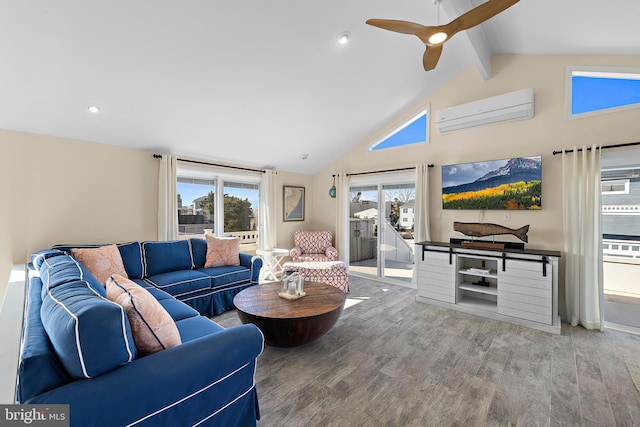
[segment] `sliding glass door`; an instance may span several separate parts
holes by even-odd
[[[617,149],[615,150],[602,150],[601,157],[602,223],[604,307],[605,326],[632,330],[640,333],[640,285],[636,279],[640,273],[640,152],[636,149]]]
[[[371,176],[351,179],[349,219],[349,249],[350,271],[354,274],[387,279],[399,283],[410,284],[414,265],[413,222],[415,207],[415,179],[413,173],[381,176]]]
[[[415,184],[413,183],[383,184],[381,188],[382,195],[385,202],[384,210],[385,214],[379,238],[379,249],[381,261],[381,272],[383,277],[411,283],[414,264],[414,242],[413,238],[414,224],[413,220],[415,207]]]

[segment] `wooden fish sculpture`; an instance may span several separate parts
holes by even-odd
[[[454,230],[462,233],[468,236],[479,237],[498,235],[512,235],[518,238],[524,242],[528,242],[527,233],[529,229],[529,224],[518,229],[512,229],[495,224],[489,223],[470,223],[454,222],[453,225]]]

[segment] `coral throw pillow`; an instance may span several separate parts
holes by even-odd
[[[239,237],[225,237],[221,238],[208,235],[206,236],[207,244],[207,250],[205,263],[204,267],[207,268],[223,266],[235,266],[240,265],[239,258]]]
[[[105,285],[108,278],[113,274],[118,274],[127,278],[127,274],[125,270],[122,258],[118,248],[115,244],[94,248],[72,248],[71,252],[74,258],[87,267],[87,268],[96,278],[99,282]]]
[[[134,282],[120,275],[114,274],[106,281],[106,294],[108,299],[122,306],[127,314],[131,328],[134,341],[138,350],[142,355],[146,355],[179,345],[181,341],[178,329],[170,315],[148,291]]]

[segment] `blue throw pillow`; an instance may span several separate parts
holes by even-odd
[[[144,277],[147,277],[168,272],[194,269],[193,260],[190,246],[188,240],[177,240],[179,241],[157,242],[142,242],[143,262],[145,268]]]
[[[42,322],[55,352],[69,374],[74,378],[89,378],[100,375],[132,361],[137,356],[137,352],[126,313],[119,305],[102,297],[84,281],[77,280],[52,288],[47,288],[44,281],[45,294],[40,311]]]

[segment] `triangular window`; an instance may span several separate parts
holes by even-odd
[[[579,69],[569,69],[570,85],[570,96],[567,103],[568,111],[568,117],[578,117],[584,115],[589,115],[605,113],[627,109],[640,107],[640,70],[612,70],[585,68]]]
[[[419,143],[428,143],[428,108],[426,108],[403,123],[373,143],[369,147],[369,151],[375,151],[383,149],[402,146]]]

